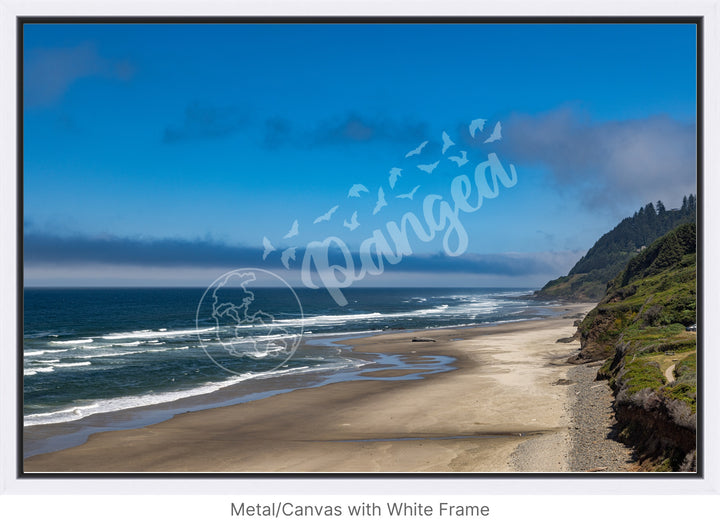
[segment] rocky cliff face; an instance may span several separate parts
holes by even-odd
[[[621,441],[633,446],[642,471],[669,471],[694,472],[697,468],[696,441],[696,430],[681,426],[673,420],[666,406],[661,402],[656,407],[649,409],[625,404],[616,406],[616,418],[619,424],[625,427],[618,437]]]
[[[673,382],[668,382],[657,361],[638,358],[634,344],[620,342],[613,357],[598,372],[597,379],[609,379],[615,396],[614,407],[616,419],[621,429],[619,439],[635,448],[636,457],[645,471],[694,471],[696,467],[696,404],[694,371],[690,374],[682,369],[685,364],[694,364],[695,353],[689,353],[683,360],[684,364],[675,364],[671,370]],[[673,351],[667,351],[673,356],[681,356]]]

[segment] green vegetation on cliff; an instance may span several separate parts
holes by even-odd
[[[579,362],[606,359],[597,377],[609,379],[615,394],[615,411],[622,428],[621,438],[634,444],[649,470],[694,470],[697,397],[696,361],[696,333],[685,328],[696,323],[696,225],[691,223],[678,227],[654,242],[631,260],[609,285],[604,298],[585,318],[580,325],[581,353],[572,361]]]
[[[543,300],[558,299],[581,301],[593,301],[600,300],[606,292],[607,284],[622,272],[632,258],[636,256],[656,239],[682,224],[695,222],[696,216],[696,201],[695,196],[684,197],[681,209],[667,210],[659,200],[655,206],[651,203],[643,207],[631,217],[625,218],[613,229],[601,237],[586,254],[575,265],[566,276],[550,281],[539,291],[533,296]]]
[[[645,332],[649,327],[660,327],[678,323],[684,326],[696,324],[696,227],[694,223],[681,226],[654,242],[640,254],[631,260],[627,266],[609,285],[604,298],[586,317],[579,328],[584,357],[594,359],[600,359],[614,354],[616,343],[622,335],[635,334],[639,331]]]

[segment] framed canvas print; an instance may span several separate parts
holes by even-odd
[[[701,205],[701,26],[699,18],[341,18],[246,17],[202,19],[19,19],[21,91],[19,206],[21,245],[22,474],[106,474],[195,473],[225,475],[328,474],[408,475],[697,473],[702,457],[697,444],[702,284],[699,277],[698,217]]]
[[[719,368],[713,356],[717,257],[714,242],[718,37],[715,2],[671,6],[629,2],[618,8],[581,0],[570,8],[549,2],[506,5],[482,2],[409,3],[307,2],[173,4],[159,0],[138,6],[112,2],[38,4],[0,0],[1,152],[2,315],[0,329],[5,355],[0,358],[0,494],[0,510],[8,521],[22,517],[25,527],[171,524],[178,529],[278,527],[308,522],[319,529],[341,526],[528,527],[543,519],[574,528],[602,505],[618,520],[666,526],[710,516],[713,496],[684,496],[672,511],[652,509],[658,494],[717,494],[715,425]]]

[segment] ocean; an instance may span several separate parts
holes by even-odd
[[[193,398],[203,400],[184,406],[183,411],[259,398],[305,386],[315,386],[338,381],[372,377],[373,364],[403,368],[404,361],[392,356],[354,356],[349,348],[335,343],[341,339],[391,331],[479,325],[543,317],[552,311],[547,303],[526,299],[531,289],[470,288],[352,288],[344,291],[349,303],[340,308],[324,290],[263,288],[246,289],[228,286],[220,293],[191,288],[94,288],[76,289],[28,288],[24,290],[23,385],[23,422],[26,427],[76,422],[94,415],[132,411],[143,406],[159,406],[171,416],[173,403]],[[441,355],[427,361],[427,373],[452,370],[452,359]],[[157,421],[159,417],[148,414],[133,419],[134,426]],[[232,387],[232,398],[225,391]],[[404,378],[419,378],[414,374]]]

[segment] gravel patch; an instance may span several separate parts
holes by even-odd
[[[568,386],[569,400],[567,408],[570,419],[570,431],[571,448],[569,458],[569,469],[574,472],[628,472],[633,470],[632,449],[614,439],[616,424],[612,403],[613,399],[612,392],[606,380],[595,381],[597,371],[602,362],[587,364],[574,366],[568,371],[567,378],[572,384]]]
[[[511,470],[515,472],[538,472],[542,473],[563,472],[569,472],[569,456],[567,451],[570,447],[568,432],[549,433],[530,436],[527,440],[521,443],[511,456],[510,460]],[[558,453],[558,448],[562,449],[562,453]]]

